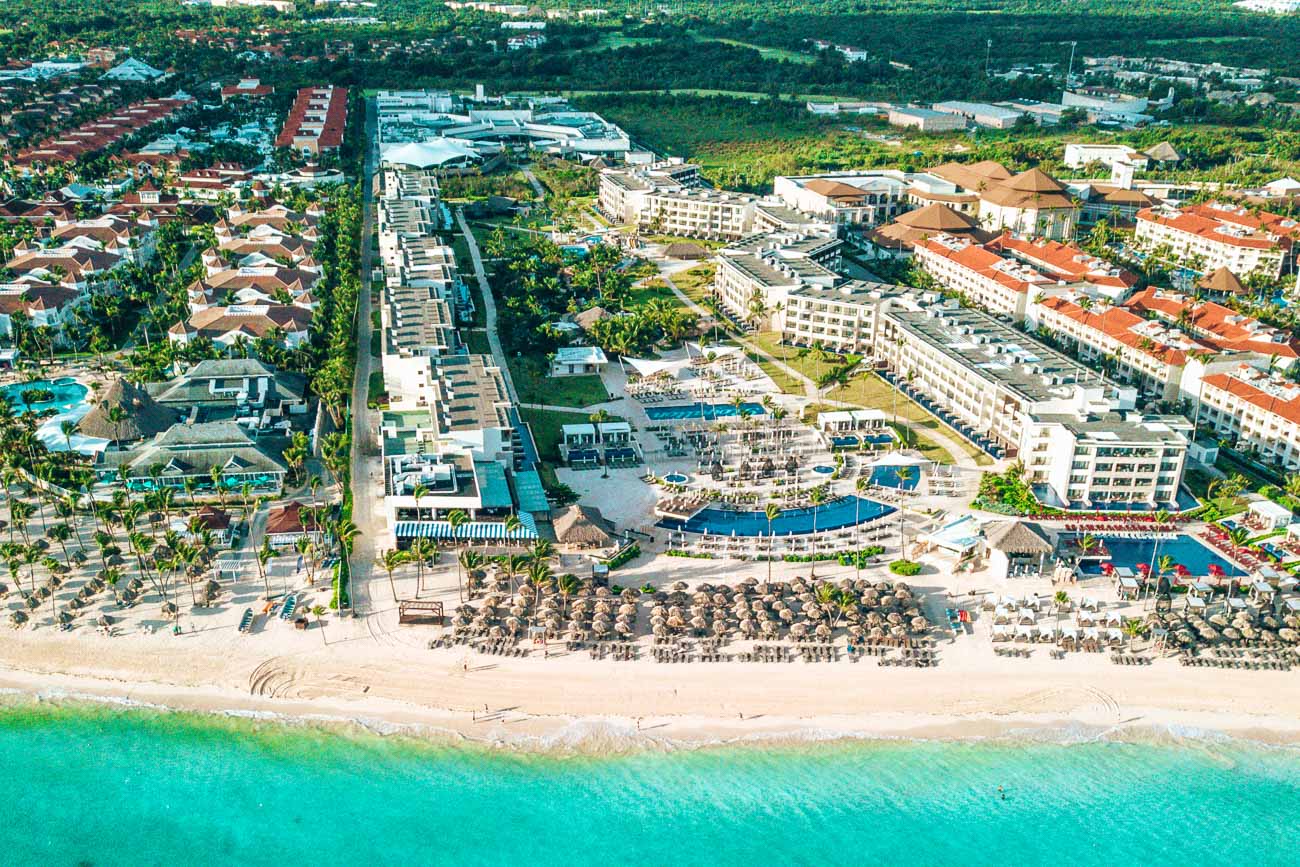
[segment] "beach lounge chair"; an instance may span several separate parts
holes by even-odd
[[[297,599],[296,594],[289,594],[285,599],[281,607],[279,614],[279,618],[286,621],[291,620],[295,612]]]
[[[238,630],[241,634],[248,634],[251,630],[254,618],[254,612],[252,608],[247,608],[243,614],[239,623]]]

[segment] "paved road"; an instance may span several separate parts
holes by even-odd
[[[372,235],[374,228],[374,190],[377,153],[374,102],[367,99],[365,134],[368,143],[363,181],[363,222],[361,240],[361,288],[359,294],[356,327],[357,360],[352,395],[351,483],[353,496],[353,520],[360,531],[350,561],[352,602],[354,610],[359,605],[370,614],[375,609],[368,595],[373,566],[378,552],[379,536],[386,531],[382,511],[379,507],[378,483],[382,478],[382,468],[377,457],[366,455],[374,438],[374,423],[367,405],[370,375],[373,363],[370,351],[371,320],[370,279],[372,264]]]

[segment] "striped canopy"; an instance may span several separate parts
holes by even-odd
[[[418,538],[451,539],[483,541],[488,540],[529,540],[539,538],[533,516],[526,512],[520,512],[517,516],[521,525],[519,529],[507,534],[504,522],[493,522],[475,521],[467,522],[454,530],[448,521],[396,522],[395,533],[398,538]]]

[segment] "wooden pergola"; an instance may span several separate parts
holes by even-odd
[[[444,625],[444,607],[442,601],[424,600],[401,600],[399,604],[399,624],[415,624]]]

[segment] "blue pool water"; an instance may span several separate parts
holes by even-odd
[[[824,465],[817,465],[812,468],[815,473],[827,475],[835,473],[835,467]]]
[[[751,416],[761,415],[766,412],[761,404],[750,402],[742,403],[739,409],[731,404],[706,404],[698,402],[690,404],[645,407],[646,416],[651,420],[712,419],[737,416],[741,410],[747,411]]]
[[[11,808],[0,830],[4,863],[18,865],[155,865],[275,867],[286,865],[603,865],[830,865],[848,863],[978,867],[1062,864],[1116,867],[1158,852],[1162,862],[1209,867],[1293,865],[1300,832],[1290,805],[1300,803],[1300,753],[1215,739],[1119,743],[1091,737],[1070,743],[1023,739],[840,742],[679,750],[638,750],[607,756],[515,752],[334,729],[181,714],[44,707],[0,715],[0,795]]]
[[[710,507],[702,510],[687,520],[662,519],[657,525],[667,529],[702,534],[748,536],[767,536],[769,524],[763,511],[733,511]],[[864,523],[894,512],[894,508],[871,500],[861,499],[851,496],[821,505],[816,511],[816,527],[819,532]],[[774,536],[811,533],[814,525],[814,508],[784,509],[782,514],[772,521],[771,529]]]
[[[893,435],[889,433],[881,433],[879,434],[848,434],[830,437],[833,448],[857,448],[862,440],[871,445],[888,445],[894,441]]]
[[[65,412],[86,405],[87,387],[69,376],[55,380],[38,380],[30,382],[13,383],[0,388],[0,394],[10,402],[15,411],[19,413],[28,411],[39,412],[50,410]],[[24,401],[23,393],[34,389],[45,389],[53,392],[53,399],[29,404]]]
[[[1241,570],[1193,537],[1186,535],[1179,535],[1171,539],[1158,540],[1097,536],[1111,553],[1111,564],[1136,568],[1138,564],[1151,564],[1153,556],[1157,559],[1167,555],[1173,558],[1174,563],[1184,565],[1193,576],[1205,576],[1209,574],[1209,566],[1214,563],[1221,567],[1226,575],[1244,575]],[[1082,565],[1082,571],[1091,574],[1101,574],[1100,561],[1088,560]]]
[[[689,479],[685,474],[679,473],[671,473],[664,477],[665,482],[672,484],[678,484],[678,485],[686,483]]]
[[[898,471],[900,467],[890,466],[878,466],[873,468],[870,477],[871,483],[884,487],[903,488],[907,490],[915,490],[920,478],[920,469],[912,466],[910,477],[905,480],[901,479]]]

